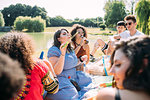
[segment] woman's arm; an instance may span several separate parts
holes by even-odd
[[[105,89],[101,89],[96,97],[96,100],[115,100],[115,89],[113,88],[103,88]]]
[[[65,43],[63,43],[63,45],[62,43],[60,47],[61,55],[58,57],[54,56],[49,58],[49,60],[54,68],[54,73],[55,71],[56,75],[59,75],[63,70],[65,60],[65,56],[68,44],[64,46]]]
[[[85,44],[83,47],[84,50],[86,50],[87,59],[86,64],[88,64],[90,57],[90,48],[88,44]]]
[[[54,72],[57,74],[55,75],[59,75],[63,70],[64,63],[65,57],[65,55],[61,55],[60,57],[50,57],[49,60],[51,63],[54,69]]]

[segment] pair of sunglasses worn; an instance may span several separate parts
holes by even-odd
[[[128,25],[132,25],[133,22],[128,22],[130,23],[125,23],[126,27]]]

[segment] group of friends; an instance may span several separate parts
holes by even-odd
[[[0,81],[0,98],[4,100],[16,99],[17,100],[43,100],[41,99],[50,100],[78,100],[82,99],[84,94],[88,91],[88,87],[92,82],[92,78],[84,71],[84,67],[90,60],[90,58],[94,59],[94,55],[98,48],[100,47],[103,53],[107,55],[112,55],[110,60],[111,64],[110,68],[110,75],[113,75],[116,82],[116,88],[107,88],[101,89],[94,99],[99,100],[150,100],[150,79],[150,51],[149,53],[150,46],[150,37],[146,36],[141,32],[136,29],[136,25],[137,25],[135,16],[129,15],[125,17],[124,21],[119,21],[117,24],[117,33],[112,37],[113,39],[106,43],[101,39],[97,39],[94,45],[92,52],[90,54],[90,48],[88,44],[86,27],[78,24],[73,25],[71,32],[66,29],[60,29],[55,32],[53,40],[54,40],[53,45],[49,49],[47,55],[48,60],[47,63],[40,59],[33,57],[34,51],[34,45],[31,37],[24,33],[19,32],[11,33],[4,34],[0,39]]]

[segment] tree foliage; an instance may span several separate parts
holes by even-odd
[[[72,26],[74,24],[79,24],[83,25],[87,27],[99,27],[99,25],[103,23],[103,18],[101,17],[93,18],[89,18],[83,19],[75,18],[74,20],[66,19],[61,16],[52,17],[52,18],[48,16],[47,15],[47,10],[46,12],[45,8],[42,8],[35,5],[36,6],[32,7],[28,5],[17,3],[19,4],[13,5],[8,6],[10,7],[5,7],[2,11],[2,12],[4,16],[5,24],[6,26],[10,26],[14,25],[14,21],[15,21],[17,17],[22,16],[27,16],[32,18],[37,16],[41,16],[42,19],[46,20],[46,25],[47,27],[54,26]],[[21,30],[22,30],[21,26],[19,26],[21,23],[22,25],[22,20],[20,20],[20,24],[18,21],[17,25],[18,23],[18,28]],[[31,29],[32,31],[32,26]]]
[[[123,1],[111,0],[113,1],[107,1],[104,7],[104,9],[105,13],[106,13],[104,17],[105,23],[108,27],[115,27],[118,21],[119,21],[123,20],[126,15],[125,5]]]
[[[23,29],[27,29],[28,32],[43,32],[45,27],[46,27],[46,23],[45,20],[42,19],[41,16],[33,17],[35,18],[27,17],[26,17],[21,16],[17,17],[14,23],[14,25],[16,29],[17,30],[22,31]]]
[[[149,35],[148,21],[150,14],[150,0],[141,0],[137,3],[136,7],[135,11],[136,11],[137,18],[137,22],[138,24],[137,25],[139,30],[143,32],[144,33]]]
[[[0,11],[0,26],[4,26],[5,22],[4,21],[3,15]]]
[[[2,11],[4,18],[6,27],[7,26],[12,26],[15,20],[18,16],[28,16],[32,17],[41,16],[41,18],[46,20],[47,16],[47,13],[45,9],[37,6],[32,7],[28,5],[17,3],[19,4],[13,5],[8,6],[10,7],[5,7]]]

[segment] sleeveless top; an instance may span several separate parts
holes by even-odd
[[[83,49],[83,47],[82,45],[77,54],[77,58],[79,58],[84,55],[86,55],[86,50]],[[77,47],[75,44],[75,49]]]

